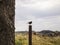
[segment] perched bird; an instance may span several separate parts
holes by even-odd
[[[28,23],[28,24],[32,24],[32,21],[31,21],[29,22]]]

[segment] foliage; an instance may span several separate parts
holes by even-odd
[[[60,36],[54,37],[46,37],[48,36],[43,37],[39,35],[33,35],[32,40],[33,45],[60,45]],[[15,37],[15,44],[18,45],[28,45],[28,35],[26,34],[17,34]]]

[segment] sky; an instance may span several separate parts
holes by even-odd
[[[32,21],[32,30],[35,31],[48,30],[56,31],[60,31],[60,0],[16,0],[15,3],[16,1],[15,10],[15,29],[16,27],[15,31],[28,31],[28,24],[29,26],[28,22],[31,21]]]

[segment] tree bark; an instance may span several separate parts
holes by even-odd
[[[4,0],[0,1],[0,45],[15,45],[15,30],[14,32],[15,28],[14,26],[15,14],[15,0]]]

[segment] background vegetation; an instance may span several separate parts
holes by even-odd
[[[33,45],[60,45],[60,36],[55,37],[51,37],[45,36],[44,37],[40,35],[34,35],[34,33],[32,39],[33,39],[32,43],[33,41]],[[19,34],[15,34],[15,45],[28,45],[28,35],[26,34],[21,34],[23,33]]]

